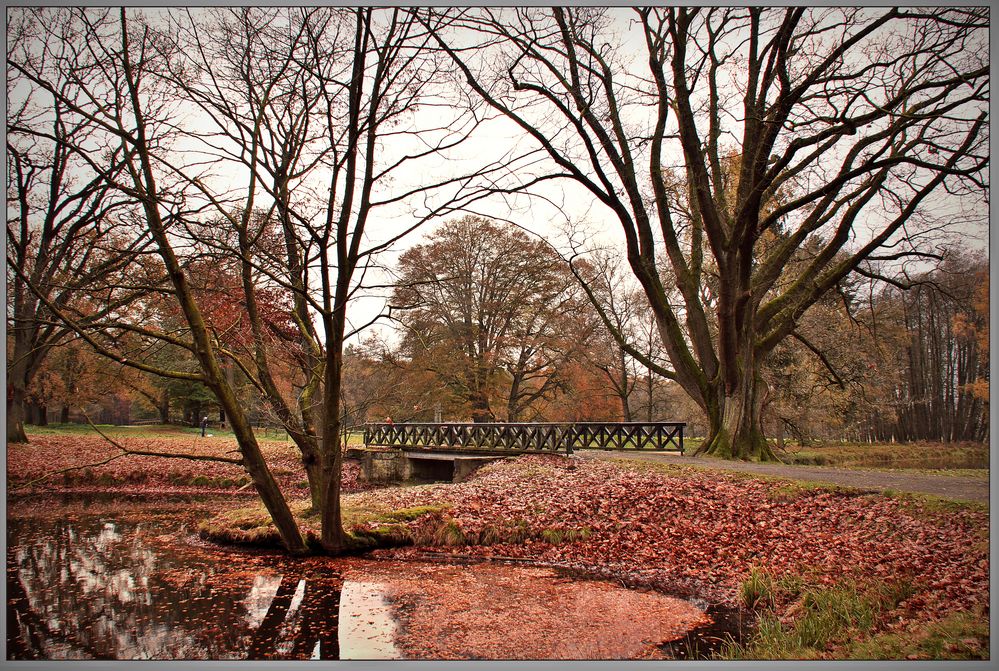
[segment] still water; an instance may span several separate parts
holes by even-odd
[[[551,569],[480,564],[475,566],[315,557],[293,560],[275,553],[236,551],[201,542],[193,535],[198,520],[221,504],[210,501],[179,501],[151,504],[140,501],[21,501],[8,507],[7,609],[9,659],[402,659],[609,659],[632,658],[651,643],[672,640],[706,621],[704,613],[688,603],[659,594],[641,593],[605,582],[579,581],[558,576]]]
[[[68,507],[64,514],[8,518],[8,657],[12,659],[374,659],[398,656],[391,643],[395,624],[383,599],[342,579],[329,560],[290,561],[275,555],[225,552],[190,541],[191,523],[181,509],[154,509],[97,514]],[[364,611],[363,626],[338,627],[341,607]]]

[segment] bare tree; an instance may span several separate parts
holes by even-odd
[[[650,399],[654,371],[643,366],[620,345],[624,341],[642,353],[647,360],[661,360],[654,351],[658,340],[657,333],[649,333],[645,326],[647,311],[644,295],[616,254],[604,249],[588,256],[586,263],[576,263],[574,269],[583,286],[601,307],[601,316],[607,321],[592,340],[586,356],[587,360],[603,373],[620,402],[624,421],[632,421],[636,415],[632,397],[642,376],[646,378],[647,395]],[[647,402],[647,419],[651,421],[652,404]]]
[[[351,322],[347,306],[357,297],[378,288],[376,257],[425,221],[475,200],[474,176],[490,169],[423,179],[449,149],[465,141],[481,119],[473,114],[440,115],[450,90],[438,84],[441,57],[425,53],[430,36],[408,11],[315,8],[311,9],[249,9],[110,17],[106,12],[74,12],[87,31],[82,63],[106,75],[106,100],[71,101],[128,150],[127,177],[114,186],[142,201],[142,222],[152,233],[170,284],[156,289],[171,296],[181,309],[182,325],[157,329],[123,316],[103,323],[104,334],[122,331],[192,351],[198,371],[174,371],[132,361],[146,371],[203,382],[218,399],[240,443],[245,463],[289,550],[302,552],[305,542],[263,460],[230,375],[235,368],[262,394],[301,450],[316,509],[322,514],[321,546],[330,553],[345,551],[350,540],[342,528],[340,505],[343,344],[366,324]],[[238,288],[230,291],[251,336],[237,342],[207,314],[204,288],[197,285],[196,269],[207,263],[237,271]],[[278,379],[289,358],[297,362],[297,393],[291,396]],[[292,328],[276,328],[272,308],[276,295]],[[94,346],[114,357],[115,348],[93,336]],[[51,90],[49,83],[35,77],[35,84]]]
[[[621,226],[631,269],[644,291],[672,365],[658,372],[677,382],[708,416],[709,435],[700,450],[726,457],[772,459],[762,430],[760,367],[768,352],[791,334],[804,311],[851,273],[871,273],[868,262],[919,257],[946,222],[982,223],[988,159],[987,9],[890,9],[636,8],[630,19],[610,9],[555,9],[467,10],[436,34],[438,43],[485,105],[514,121],[552,159],[546,177],[562,176],[584,186]],[[680,206],[667,178],[672,163],[683,167],[686,206]],[[811,245],[810,263],[790,265],[787,261],[806,244]],[[676,306],[667,299],[674,284],[682,299]],[[763,254],[760,243],[769,236],[773,242]],[[660,252],[670,272],[661,273]],[[627,59],[640,44],[641,57]]]
[[[353,323],[347,306],[374,289],[381,274],[377,256],[428,220],[477,198],[469,183],[482,167],[465,174],[446,172],[429,179],[427,166],[468,139],[481,120],[472,114],[439,114],[449,93],[440,80],[440,58],[427,54],[428,33],[407,10],[310,9],[306,10],[223,10],[206,21],[182,20],[178,32],[188,57],[173,68],[171,81],[212,119],[217,159],[239,166],[249,177],[236,208],[228,209],[220,197],[214,201],[224,233],[213,236],[203,229],[194,236],[218,253],[240,260],[243,296],[254,339],[253,354],[242,363],[301,451],[315,508],[322,511],[322,545],[335,553],[346,548],[339,503],[344,398],[342,386],[344,342],[371,322]],[[299,373],[297,397],[291,398],[278,388],[273,369],[275,356],[259,306],[262,289],[283,291],[290,297],[294,334],[281,345],[293,352]]]
[[[895,318],[901,347],[889,353],[898,359],[897,367],[902,372],[884,402],[868,409],[871,431],[880,440],[985,441],[988,435],[987,400],[976,394],[972,382],[988,378],[988,350],[962,325],[984,323],[983,315],[974,309],[975,292],[983,281],[987,285],[987,269],[981,260],[961,255],[952,255],[935,271],[918,277],[914,287],[907,292],[888,286],[877,298],[876,309]]]
[[[185,266],[183,243],[177,250],[176,228],[192,216],[185,199],[185,189],[192,180],[179,177],[166,151],[173,136],[175,110],[167,90],[156,76],[164,71],[170,52],[161,35],[144,21],[128,18],[124,9],[117,12],[106,10],[36,10],[43,33],[39,38],[46,62],[64,73],[83,73],[88,78],[69,96],[46,71],[33,66],[32,62],[8,55],[8,66],[24,77],[30,84],[50,94],[57,103],[88,120],[117,146],[125,166],[121,174],[98,170],[105,183],[138,201],[136,217],[155,245],[160,271],[166,278],[166,286],[157,283],[146,287],[147,292],[169,292],[174,298],[187,327],[184,333],[167,333],[127,319],[121,314],[111,314],[97,334],[52,301],[35,292],[49,310],[101,353],[125,364],[157,375],[205,383],[224,408],[237,439],[242,463],[270,514],[286,548],[294,554],[307,551],[304,538],[263,457],[247,417],[223,371],[218,348],[193,291]],[[116,331],[170,343],[191,352],[199,368],[193,372],[163,368],[129,359],[116,350]],[[78,29],[78,38],[58,52],[61,35],[46,28],[65,19]]]
[[[17,69],[8,68],[7,165],[8,171],[7,276],[10,293],[7,308],[9,330],[7,443],[28,442],[24,431],[25,405],[34,378],[51,350],[65,341],[72,331],[55,320],[47,305],[34,292],[61,309],[78,311],[82,320],[92,322],[102,318],[134,297],[114,290],[116,279],[149,242],[148,238],[131,236],[130,224],[119,216],[130,199],[111,188],[104,175],[118,175],[124,166],[121,148],[109,146],[96,124],[61,103],[59,98],[76,98],[85,85],[75,74],[48,66],[45,53],[32,51],[32,44],[43,30],[36,15],[24,13],[11,16],[7,57],[31,62],[36,71],[47,73],[58,92],[58,97],[32,87]],[[61,57],[80,34],[70,21],[57,20],[44,29],[60,38],[50,46]]]

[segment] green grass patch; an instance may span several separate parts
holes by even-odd
[[[936,515],[950,515],[963,512],[972,512],[987,513],[990,505],[984,502],[957,500],[934,495],[904,492],[898,492],[893,497],[905,504],[906,509],[915,514]]]
[[[453,519],[445,516],[449,507],[442,505],[427,505],[401,509],[389,510],[378,508],[345,509],[344,524],[349,534],[359,542],[371,547],[396,547],[428,540],[427,536],[431,537],[445,533],[442,528],[450,525],[457,526]],[[422,525],[423,531],[416,531],[407,523],[416,521],[427,516],[429,524]]]
[[[384,506],[371,505],[359,507],[344,506],[341,511],[343,525],[358,551],[378,547],[392,547],[414,543],[415,537],[406,524],[428,515],[442,518],[447,510],[447,506],[423,506],[394,510]],[[198,530],[200,537],[217,543],[263,547],[281,547],[280,538],[265,507],[260,502],[250,506],[223,511],[200,523]],[[321,512],[313,509],[309,499],[288,502],[291,510],[310,545],[317,549]]]
[[[777,577],[768,571],[758,567],[753,567],[748,577],[740,587],[740,596],[744,606],[751,609],[773,609],[796,598],[800,595],[804,585],[804,578],[791,574]]]
[[[268,512],[261,502],[255,505],[222,511],[210,518],[201,522],[198,527],[198,533],[201,538],[217,543],[261,547],[281,547],[281,540]],[[293,513],[297,517],[301,518],[309,505],[308,501],[289,502]]]
[[[817,483],[804,481],[771,479],[769,481],[772,485],[767,492],[767,497],[773,501],[791,501],[796,499],[804,493],[821,490],[828,490],[833,488]]]
[[[565,528],[567,529],[553,528],[543,529],[540,533],[540,539],[548,543],[555,545],[565,543],[570,543],[588,540],[592,534],[592,530],[586,526],[581,528]]]
[[[901,581],[873,586],[847,582],[831,587],[805,587],[801,581],[786,577],[779,580],[761,570],[754,570],[742,585],[741,594],[744,604],[759,611],[756,632],[743,644],[731,643],[723,648],[718,656],[728,659],[778,660],[827,658],[830,652],[840,647],[874,640],[888,613],[916,591],[911,583]],[[776,613],[773,606],[790,597],[795,599],[782,620]]]
[[[954,613],[940,620],[926,623],[915,623],[902,632],[881,632],[865,640],[849,643],[842,647],[838,656],[843,659],[864,660],[887,659],[912,659],[957,660],[988,659],[990,634],[989,616],[981,611],[973,613]]]
[[[127,426],[104,424],[96,424],[98,428],[109,437],[117,439],[122,438],[201,438],[201,426],[195,427],[173,424],[148,424]],[[98,435],[89,424],[65,423],[52,423],[45,426],[30,425],[25,427],[28,436],[63,436]],[[260,427],[253,430],[258,441],[270,443],[276,442],[289,443],[290,439],[284,428]],[[207,432],[212,438],[235,439],[233,432],[228,426],[224,429],[216,426],[207,428]],[[347,438],[348,446],[363,445],[363,431],[350,432]]]
[[[852,468],[880,468],[927,471],[948,471],[956,469],[976,472],[976,476],[989,468],[989,445],[982,443],[958,443],[954,444],[934,443],[884,444],[829,443],[789,449],[779,455],[781,460],[790,464],[832,466]]]
[[[431,536],[432,544],[437,545],[450,546],[465,545],[467,542],[467,538],[457,521],[453,519],[447,519],[439,526],[431,532]]]
[[[688,477],[705,471],[718,472],[717,469],[713,469],[697,465],[683,465],[642,459],[626,458],[615,459],[612,463],[619,466],[624,466],[632,470],[658,473],[670,477],[678,477],[676,478]]]
[[[392,510],[380,515],[379,519],[391,522],[406,522],[415,520],[425,515],[429,515],[442,513],[448,509],[443,505],[423,505],[402,509]]]
[[[804,480],[747,471],[723,470],[714,470],[713,473],[720,477],[726,477],[733,480],[754,480],[770,484],[769,498],[773,500],[792,500],[806,493],[836,493],[848,496],[854,496],[866,491],[856,488],[822,481]]]

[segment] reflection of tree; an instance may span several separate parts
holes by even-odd
[[[340,581],[314,576],[302,579],[299,575],[284,575],[261,623],[254,633],[250,642],[247,657],[251,659],[289,658],[294,659],[309,658],[318,644],[320,659],[337,659],[339,655],[337,628],[340,588]],[[295,598],[301,588],[303,597],[297,603]]]
[[[252,659],[272,658],[276,647],[280,640],[281,629],[288,617],[288,613],[299,582],[283,576],[276,593],[271,602],[262,621],[254,633],[249,645],[248,657]]]
[[[280,584],[259,626],[253,627],[247,597],[250,587],[242,576],[235,581],[229,572],[236,564],[220,566],[199,557],[179,556],[148,548],[135,525],[107,525],[95,518],[90,522],[65,521],[24,523],[11,519],[8,561],[8,653],[11,658],[243,659],[248,658],[310,658],[318,643],[321,658],[334,659],[338,656],[337,631],[340,579],[303,572],[299,566],[286,573],[280,565],[263,571],[279,570]]]
[[[338,618],[342,581],[328,577],[314,576],[305,582],[305,592],[300,612],[302,627],[291,653],[292,658],[308,657],[315,648],[315,643],[319,644],[319,659],[339,659]]]
[[[20,659],[37,659],[42,648],[42,641],[37,624],[41,621],[30,608],[27,595],[21,583],[16,577],[16,566],[12,557],[12,553],[8,550],[7,631],[7,643],[8,657]]]

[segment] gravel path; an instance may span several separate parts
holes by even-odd
[[[989,503],[989,480],[964,476],[932,475],[899,471],[852,469],[832,467],[758,463],[731,461],[702,457],[693,457],[664,452],[645,452],[641,453],[599,450],[579,450],[574,453],[584,458],[646,460],[674,464],[742,472],[807,481],[820,482],[872,490],[891,490],[933,495],[960,500]]]

